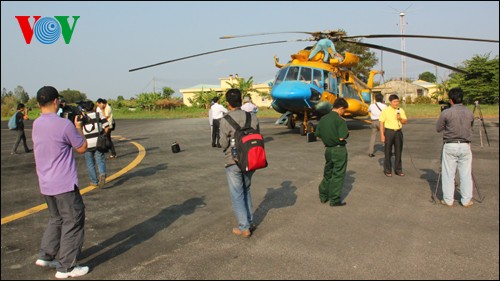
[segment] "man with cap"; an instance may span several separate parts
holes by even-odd
[[[62,119],[56,114],[60,103],[58,91],[52,86],[43,86],[37,93],[37,101],[41,110],[41,115],[33,123],[32,135],[37,175],[39,180],[40,192],[43,194],[48,207],[50,217],[42,239],[39,257],[34,264],[43,267],[57,268],[56,278],[78,277],[88,273],[90,267],[84,266],[79,266],[76,261],[82,247],[84,239],[85,208],[78,184],[78,175],[73,150],[81,154],[87,150],[87,142],[82,131],[82,123],[77,115],[74,120]]]
[[[243,104],[241,107],[241,109],[247,112],[256,114],[258,112],[258,108],[252,101],[250,96],[245,96],[243,99]]]

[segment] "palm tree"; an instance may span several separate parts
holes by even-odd
[[[242,94],[242,97],[249,96],[251,96],[251,93],[254,92],[258,94],[259,96],[264,97],[269,97],[269,93],[258,90],[253,88],[253,76],[251,76],[246,82],[244,78],[235,77],[236,81],[235,83],[227,82],[226,83],[232,88],[239,89]]]

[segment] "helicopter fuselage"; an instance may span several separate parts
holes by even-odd
[[[349,69],[359,61],[358,57],[350,53],[346,53],[346,57],[341,61],[336,58],[330,59],[329,63],[323,62],[323,53],[319,53],[310,60],[308,58],[309,54],[309,50],[302,50],[291,56],[292,60],[288,63],[284,65],[280,65],[275,58],[275,62],[277,67],[281,68],[277,74],[271,90],[271,96],[273,99],[272,106],[277,112],[285,114],[293,114],[294,118],[289,121],[299,120],[303,121],[303,128],[306,128],[308,120],[314,119],[331,111],[334,101],[339,97],[345,98],[349,105],[343,117],[348,117],[367,116],[370,99],[370,95],[362,95],[362,91],[367,92],[367,85],[355,78]]]

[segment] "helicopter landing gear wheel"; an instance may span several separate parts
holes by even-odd
[[[306,127],[302,122],[299,127],[300,131],[300,135],[303,136],[305,136],[307,134]]]
[[[289,115],[291,116],[288,116],[287,128],[290,129],[294,129],[295,127],[295,117],[294,119],[293,114]]]
[[[307,125],[307,133],[313,133],[315,132],[315,128],[313,123],[312,122],[308,122]]]

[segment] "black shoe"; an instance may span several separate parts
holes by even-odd
[[[373,154],[369,154],[367,155],[371,158],[375,157],[375,155]]]
[[[212,144],[212,147],[216,147],[216,145],[214,144]]]
[[[346,204],[346,202],[339,202],[335,203],[330,203],[331,208],[332,207],[336,207],[345,206]]]
[[[216,147],[221,148],[221,145],[219,144],[216,145],[218,146]]]
[[[33,151],[32,149],[28,149],[28,150],[24,152],[29,153]]]

